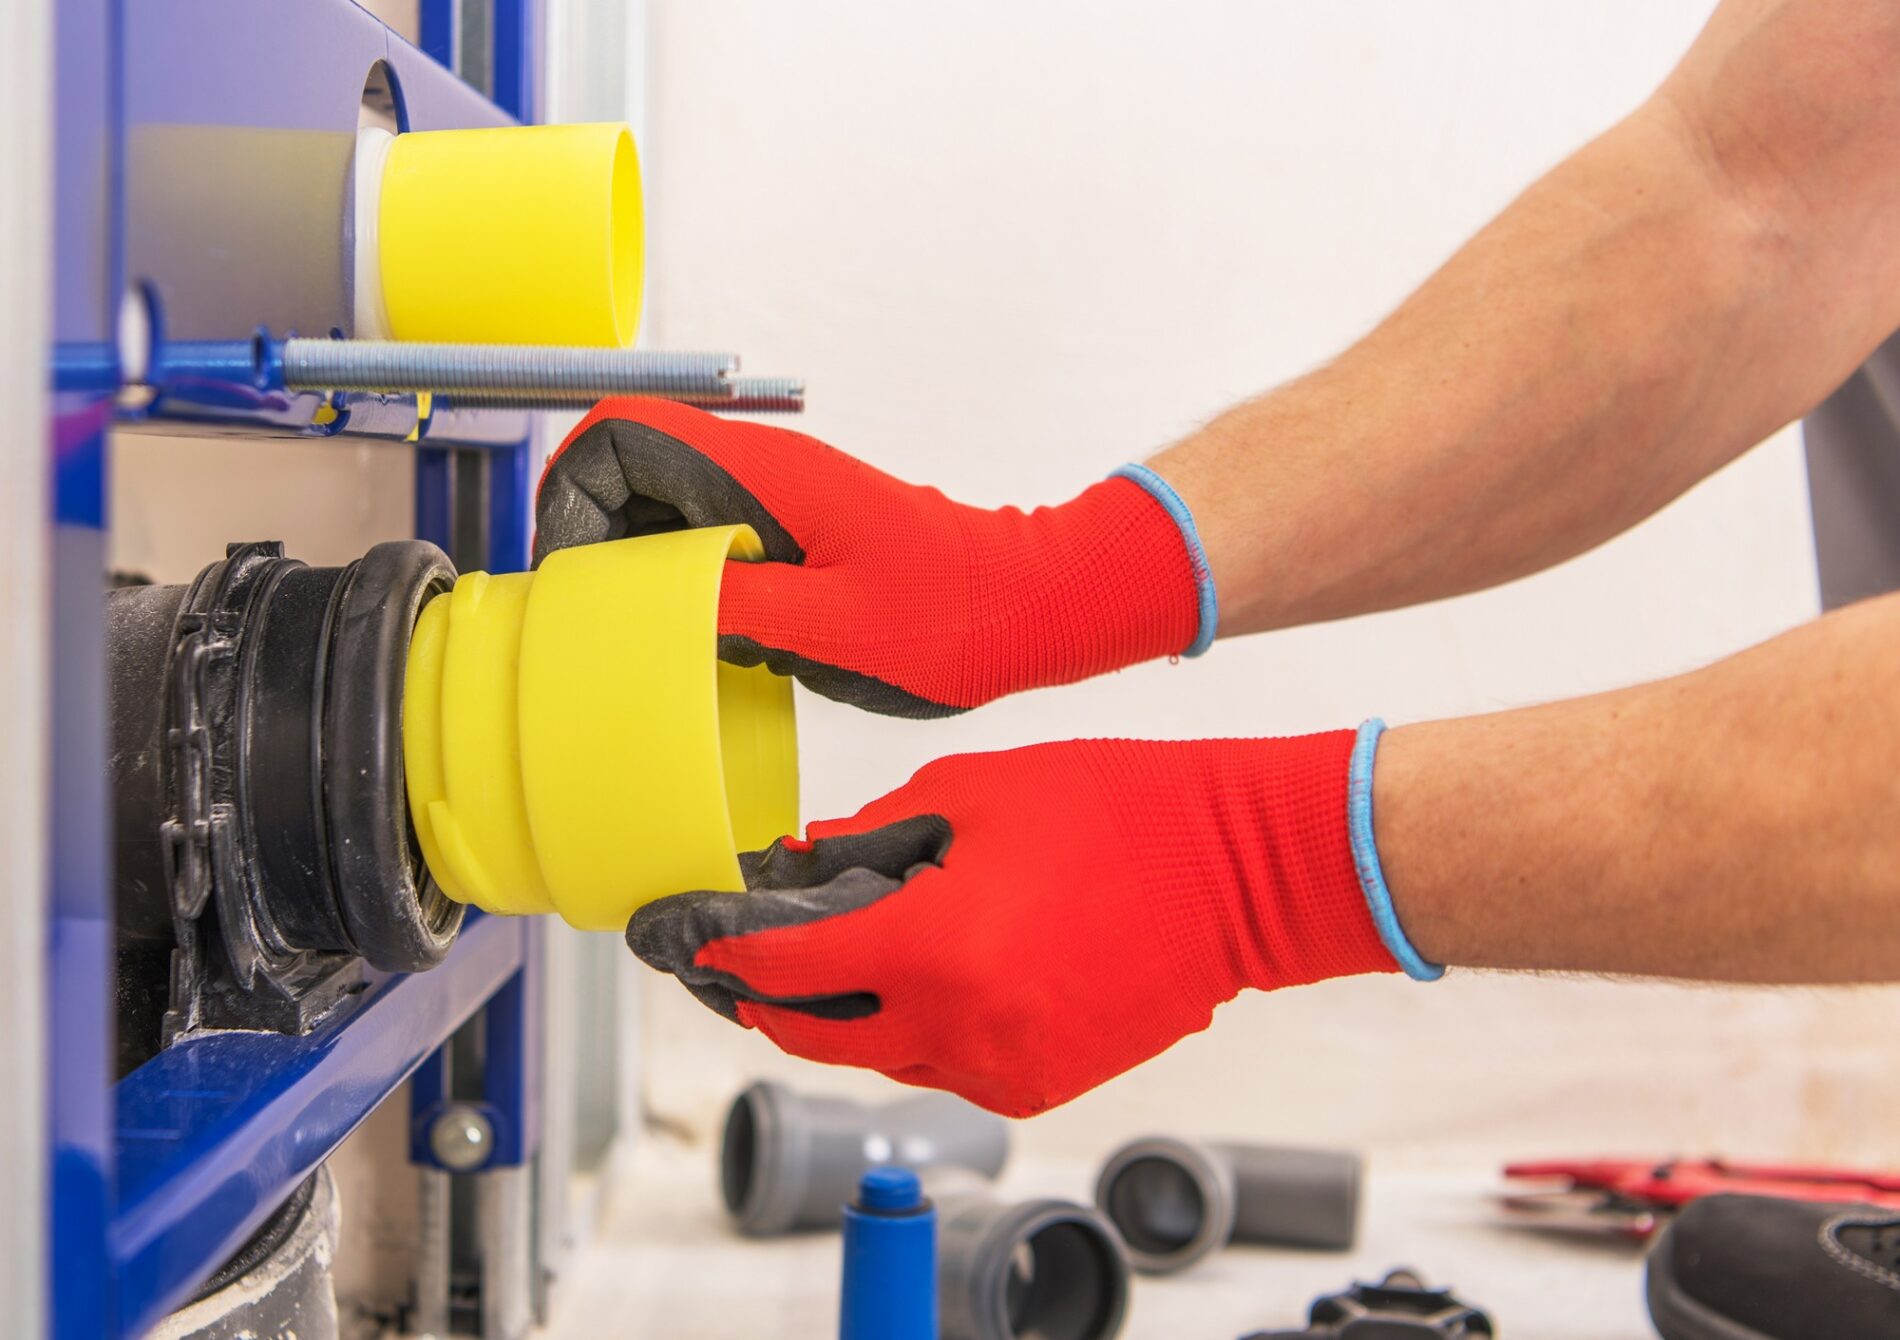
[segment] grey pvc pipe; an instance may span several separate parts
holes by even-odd
[[[1006,1204],[979,1194],[937,1198],[939,1313],[941,1340],[1109,1340],[1120,1333],[1126,1318],[1130,1287],[1130,1262],[1112,1225],[1094,1208],[1049,1198]]]
[[[1179,1270],[1233,1241],[1336,1250],[1350,1249],[1356,1237],[1361,1183],[1361,1161],[1350,1152],[1148,1137],[1125,1144],[1107,1159],[1096,1182],[1095,1203],[1120,1232],[1134,1267],[1143,1273],[1160,1274]]]
[[[837,1098],[801,1095],[774,1081],[759,1081],[738,1094],[728,1110],[720,1151],[719,1180],[724,1204],[740,1231],[755,1236],[774,1236],[799,1229],[837,1227],[863,1173],[876,1164],[897,1164],[919,1170],[954,1166],[990,1180],[1000,1172],[1008,1154],[1009,1124],[1002,1118],[948,1094],[926,1093],[875,1106]]]

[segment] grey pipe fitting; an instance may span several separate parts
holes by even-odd
[[[1048,1198],[1006,1204],[978,1194],[938,1199],[939,1313],[942,1340],[1109,1340],[1120,1333],[1126,1317],[1130,1287],[1130,1262],[1112,1225],[1091,1207]]]
[[[1149,1137],[1129,1142],[1109,1157],[1097,1180],[1095,1203],[1119,1231],[1136,1270],[1157,1275],[1180,1270],[1232,1241],[1339,1250],[1350,1248],[1356,1236],[1362,1167],[1358,1156],[1349,1152],[1250,1145],[1201,1143],[1166,1137]]]
[[[774,1237],[800,1228],[837,1227],[864,1171],[877,1164],[896,1164],[919,1170],[944,1167],[961,1168],[987,1179],[999,1173],[1008,1154],[1008,1122],[949,1094],[923,1093],[875,1107],[835,1098],[798,1095],[779,1082],[759,1081],[741,1092],[728,1110],[720,1151],[719,1178],[724,1205],[742,1233]]]

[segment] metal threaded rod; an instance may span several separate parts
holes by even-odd
[[[805,386],[802,378],[771,376],[754,376],[729,378],[730,398],[724,401],[688,401],[707,408],[724,412],[782,413],[802,413],[804,409]]]
[[[652,392],[648,394],[719,412],[772,413],[801,413],[804,408],[804,384],[802,379],[786,377],[734,377],[723,380],[724,391],[710,395],[687,392]],[[510,394],[458,393],[444,397],[448,408],[516,410],[591,409],[599,396],[584,394],[554,398],[530,399]]]
[[[805,387],[802,379],[786,377],[742,377],[732,379],[734,394],[732,401],[723,405],[711,405],[707,407],[730,412],[774,413],[803,413],[805,406]]]
[[[731,400],[739,359],[733,354],[652,352],[565,346],[470,345],[300,338],[285,339],[282,348],[284,385],[291,390],[329,390],[381,393],[439,392],[463,402],[492,406],[503,400],[518,407],[548,407],[625,394],[704,398],[711,403]]]

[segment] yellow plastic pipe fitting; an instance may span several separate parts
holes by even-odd
[[[394,136],[373,127],[359,134],[355,175],[355,332],[359,337],[424,341],[631,347],[637,330],[643,289],[643,201],[638,157],[631,131],[623,122],[412,132]]]
[[[405,684],[402,728],[410,813],[425,863],[450,898],[506,914],[556,912],[579,929],[620,930],[637,907],[666,894],[696,889],[743,890],[737,857],[798,829],[797,762],[791,682],[764,669],[729,666],[716,660],[718,594],[726,559],[758,560],[764,552],[750,527],[729,526],[640,537],[558,551],[533,574],[466,574],[421,612],[412,639]]]

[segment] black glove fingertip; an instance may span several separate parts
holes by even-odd
[[[700,946],[691,937],[688,915],[691,900],[705,895],[688,893],[659,899],[636,909],[628,923],[625,936],[629,948],[640,961],[656,970],[677,974],[680,968],[690,965]]]
[[[827,886],[853,870],[875,872],[895,889],[917,865],[940,864],[950,848],[952,833],[950,822],[941,815],[924,813],[861,832],[824,837],[810,842],[778,841],[764,851],[741,858],[749,889],[786,890]]]

